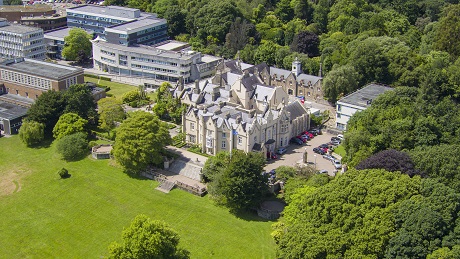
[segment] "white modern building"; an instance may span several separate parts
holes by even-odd
[[[44,41],[44,34],[42,29],[38,28],[25,26],[24,25],[10,24],[5,18],[0,18],[0,56],[8,58],[19,57],[25,58],[40,59],[44,59],[46,51]]]
[[[373,100],[378,96],[383,93],[387,91],[393,90],[393,88],[386,86],[372,83],[344,97],[337,101],[336,108],[336,128],[340,130],[346,130],[347,124],[351,116],[357,112],[362,111],[366,109],[371,105]]]
[[[167,41],[150,46],[143,45],[133,46],[128,46],[110,43],[100,39],[93,40],[93,56],[94,68],[113,74],[151,78],[159,80],[175,82],[180,79],[187,83],[205,77],[211,76],[220,59],[217,57],[201,54],[200,52],[192,51],[188,43],[173,41]]]

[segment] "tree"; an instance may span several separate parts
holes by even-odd
[[[84,157],[88,152],[88,145],[87,136],[84,132],[79,132],[74,134],[65,136],[58,140],[56,148],[57,152],[61,155],[62,159],[69,161],[75,161],[80,159]]]
[[[44,130],[45,126],[43,123],[35,122],[37,121],[24,120],[19,130],[19,138],[20,138],[22,142],[26,144],[26,146],[30,147],[39,143],[44,140]]]
[[[423,173],[415,169],[415,166],[411,158],[407,153],[399,151],[392,149],[388,150],[385,150],[377,153],[360,162],[355,168],[359,170],[370,169],[384,169],[391,172],[399,171],[412,177],[416,175],[423,175]]]
[[[324,94],[329,102],[334,103],[340,98],[358,89],[359,87],[358,82],[359,76],[354,67],[350,65],[339,66],[335,65],[332,70],[328,73],[324,79]]]
[[[155,98],[156,102],[153,110],[157,116],[161,118],[161,119],[170,120],[179,125],[182,119],[182,114],[185,110],[186,106],[181,104],[180,99],[172,96],[172,94],[170,90],[171,86],[168,82],[163,82],[155,94]]]
[[[71,85],[63,94],[64,98],[66,102],[66,107],[64,111],[66,113],[76,113],[81,117],[87,120],[92,124],[96,124],[97,120],[96,103],[95,103],[91,90],[89,86],[85,84],[77,84],[75,85]]]
[[[125,118],[125,113],[121,101],[115,98],[103,98],[98,101],[98,108],[100,127],[105,130],[109,133],[116,126],[115,123],[120,122]]]
[[[337,177],[328,183],[319,187],[305,186],[297,189],[291,196],[289,205],[284,209],[281,224],[277,225],[273,234],[277,247],[277,257],[284,258],[383,258],[387,244],[396,231],[393,213],[400,205],[404,201],[417,194],[421,181],[419,177],[410,178],[406,175],[376,169],[359,171],[352,169],[345,174]]]
[[[145,215],[142,214],[135,217],[128,228],[123,230],[122,235],[123,243],[121,244],[114,242],[109,247],[109,258],[119,259],[138,258],[160,258],[183,259],[189,258],[189,253],[187,250],[178,248],[180,238],[176,232],[163,222],[155,220],[152,220]]]
[[[259,37],[254,25],[246,20],[239,17],[237,17],[235,21],[232,23],[226,36],[225,46],[230,50],[233,55],[239,50],[243,49],[246,45],[248,43],[254,44],[258,42]]]
[[[65,113],[60,117],[53,130],[53,137],[58,140],[65,136],[66,136],[77,133],[78,132],[82,132],[84,131],[87,124],[87,120],[84,119],[74,113]]]
[[[37,122],[45,124],[45,134],[51,134],[54,127],[59,118],[63,114],[66,105],[65,100],[61,92],[52,90],[43,93],[39,96],[28,111],[27,116],[28,120]]]
[[[212,181],[208,184],[210,194],[215,198],[218,203],[227,207],[233,212],[237,212],[242,210],[246,210],[255,206],[261,201],[267,191],[267,178],[261,174],[265,163],[265,159],[261,154],[252,152],[248,153],[238,150],[234,150],[231,155],[231,159],[229,153],[218,155],[220,157],[227,157],[229,163],[224,164],[220,163],[212,166],[207,166],[217,171],[211,177],[209,173],[205,173]],[[215,163],[214,159],[208,163]]]
[[[452,55],[455,59],[460,56],[460,12],[460,4],[448,6],[445,11],[446,15],[440,19],[435,44],[434,42],[434,47],[439,50],[445,51]]]
[[[82,61],[87,60],[81,57],[82,55],[88,57],[92,56],[92,44],[90,40],[92,39],[91,35],[84,30],[80,28],[73,28],[69,31],[69,35],[64,38],[64,47],[62,51],[62,55],[66,60],[75,61]]]
[[[320,55],[319,50],[319,45],[320,41],[318,35],[312,32],[306,31],[302,31],[295,35],[291,44],[291,50],[294,51],[306,54],[310,57],[315,57]]]
[[[158,118],[147,112],[138,111],[130,113],[128,117],[120,126],[117,131],[113,153],[117,161],[129,172],[138,172],[144,169],[149,165],[154,164],[159,164],[163,162],[162,153],[163,149],[166,145],[171,143],[171,139],[167,128],[164,124],[160,122]]]
[[[257,49],[254,54],[254,59],[255,63],[260,63],[264,62],[268,65],[274,65],[276,56],[275,56],[277,51],[281,46],[271,41],[262,41],[262,43]]]

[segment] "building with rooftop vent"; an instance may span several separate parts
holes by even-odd
[[[393,90],[393,88],[386,86],[372,83],[344,97],[337,101],[336,108],[336,128],[340,130],[346,130],[347,124],[351,116],[357,112],[362,111],[368,108],[372,103],[372,101],[384,92]]]
[[[211,76],[220,59],[216,57],[202,54],[200,52],[192,51],[188,43],[173,41],[165,41],[151,46],[143,45],[129,46],[111,43],[104,40],[93,40],[93,56],[94,68],[113,74],[128,76],[142,77],[165,81],[175,82],[180,79],[187,83],[192,82],[197,79]]]
[[[0,87],[0,93],[6,93],[10,95],[15,95],[35,100],[44,92],[50,90],[61,91],[66,89],[71,85],[84,83],[83,69],[74,67],[51,63],[43,61],[31,59],[18,58],[14,59],[4,60],[0,63],[0,83],[2,84]]]
[[[44,59],[46,50],[45,48],[43,30],[39,28],[30,27],[22,25],[11,24],[4,18],[0,18],[0,57],[4,57],[9,58],[18,57],[38,59]]]

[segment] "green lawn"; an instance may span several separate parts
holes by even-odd
[[[346,152],[343,145],[338,145],[340,146],[337,146],[334,150],[335,153],[339,154],[342,158],[346,156]]]
[[[103,80],[101,80],[94,78],[88,77],[84,77],[85,82],[91,82],[96,83],[103,86],[109,86],[110,88],[111,89],[107,92],[118,98],[122,97],[124,93],[137,89],[137,87],[135,86],[120,83]]]
[[[55,146],[37,149],[25,148],[17,136],[9,138],[0,138],[0,236],[1,258],[100,258],[107,255],[107,247],[113,241],[121,241],[121,232],[137,214],[143,213],[154,219],[163,220],[172,226],[181,236],[180,246],[190,250],[192,258],[274,258],[274,243],[270,236],[272,222],[259,221],[255,218],[243,219],[233,216],[225,209],[215,206],[207,196],[202,198],[174,189],[168,195],[153,189],[159,184],[155,181],[130,178],[108,160],[95,160],[88,158],[81,161],[69,163],[61,161],[55,153]],[[57,171],[63,167],[67,168],[72,176],[68,179],[60,180]],[[11,194],[5,195],[9,189]]]

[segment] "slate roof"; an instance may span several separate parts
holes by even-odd
[[[27,108],[13,104],[1,101],[0,102],[0,119],[3,119],[12,120],[26,115],[28,108]]]
[[[379,95],[387,91],[389,91],[393,90],[393,88],[386,86],[372,83],[340,99],[338,102],[366,108],[371,105],[373,99],[374,99]]]
[[[302,79],[303,80],[305,85],[307,85],[309,81],[312,85],[314,85],[323,78],[321,77],[320,77],[312,75],[303,74],[299,74],[296,79],[297,82],[300,83]]]
[[[290,119],[291,121],[301,116],[307,112],[306,110],[298,100],[295,101],[287,105],[285,108],[289,113],[290,111]]]
[[[280,76],[284,76],[284,78],[287,78],[291,73],[292,72],[284,69],[281,69],[273,67],[270,67],[270,75],[272,76],[276,75],[276,78],[279,79],[282,77]]]

